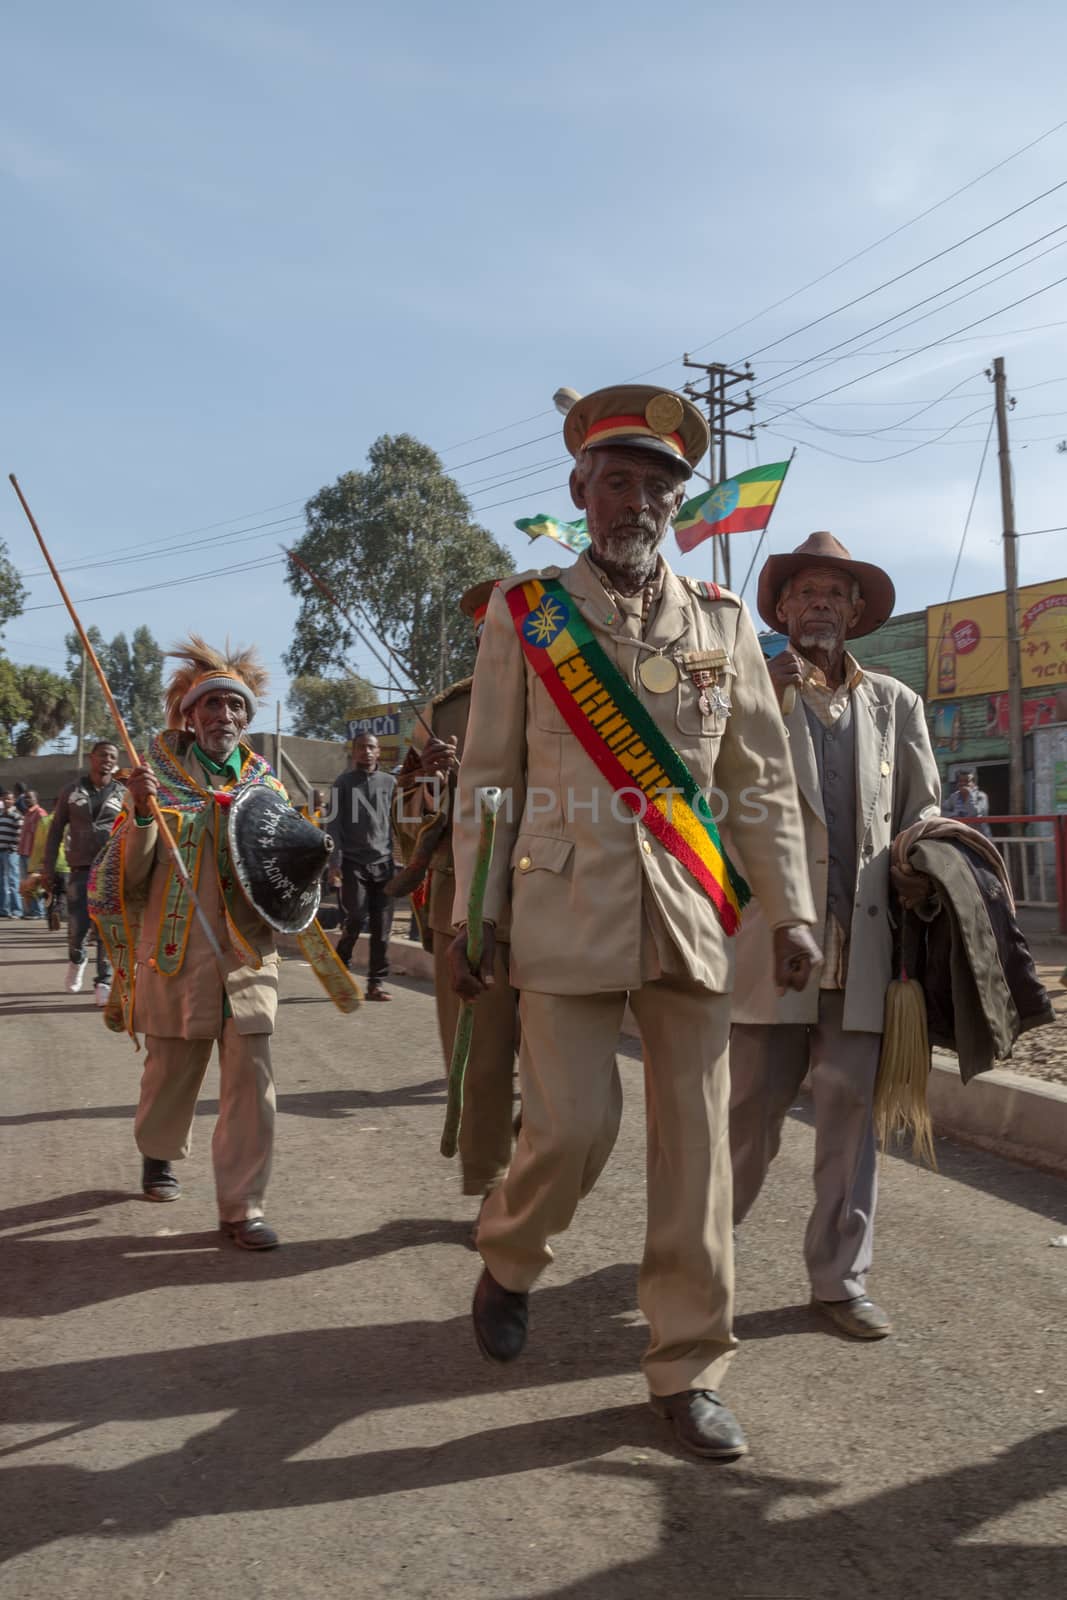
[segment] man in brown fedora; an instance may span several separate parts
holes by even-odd
[[[862,669],[845,648],[847,640],[873,632],[889,618],[896,598],[892,581],[879,567],[852,559],[847,549],[828,532],[816,532],[792,553],[770,557],[760,575],[756,605],[765,622],[788,635],[789,646],[768,665],[785,718],[805,826],[810,877],[819,916],[824,960],[819,979],[804,990],[777,994],[768,979],[771,932],[758,900],[749,905],[739,937],[731,1041],[731,1132],[735,1225],[747,1215],[779,1147],[782,1123],[810,1069],[815,1111],[815,1203],[804,1239],[814,1305],[850,1337],[876,1340],[892,1331],[888,1315],[865,1294],[871,1260],[877,1177],[872,1105],[880,1053],[885,993],[892,976],[892,933],[889,919],[890,849],[895,834],[940,812],[940,784],[920,696],[894,678]],[[742,859],[747,840],[733,841]]]

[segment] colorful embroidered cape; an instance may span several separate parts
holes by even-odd
[[[251,785],[266,785],[285,797],[285,790],[263,758],[242,746],[241,776],[233,790],[204,790],[183,764],[176,745],[183,736],[169,729],[151,738],[146,759],[159,782],[158,801],[196,889],[204,869],[204,856],[210,844],[212,815],[228,808],[235,794]],[[137,826],[129,812],[124,811],[89,877],[89,909],[108,950],[113,969],[112,991],[104,1020],[115,1031],[133,1032],[137,948],[140,941],[143,905],[127,899],[124,890],[124,853],[129,828]],[[174,977],[181,973],[195,910],[173,862],[168,862],[163,912],[152,957],[153,968],[165,976]],[[231,946],[247,965],[257,969],[262,962],[238,928],[237,912],[248,908],[231,861],[227,828],[221,818],[215,828],[211,864],[217,875]],[[301,950],[332,1000],[344,1011],[353,1010],[360,1002],[360,993],[317,921],[298,938]]]
[[[533,579],[509,589],[507,599],[523,651],[571,729],[604,778],[649,831],[689,873],[710,898],[724,932],[730,937],[738,930],[741,912],[750,897],[749,888],[727,857],[707,801],[693,774],[594,636],[567,590],[556,580]]]

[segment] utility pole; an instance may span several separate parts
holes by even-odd
[[[1025,813],[1025,785],[1022,684],[1018,594],[1018,536],[1015,525],[1007,414],[1008,408],[1014,406],[1014,398],[1008,399],[1003,357],[996,357],[990,377],[994,383],[1001,494],[1005,578],[1006,636],[1008,675],[1010,811],[1014,816]]]
[[[713,483],[723,482],[727,478],[726,437],[754,440],[754,432],[751,424],[744,432],[726,427],[727,420],[739,413],[753,411],[755,404],[750,388],[743,401],[729,400],[726,392],[739,383],[752,384],[755,375],[747,362],[743,371],[736,371],[718,363],[705,363],[693,360],[686,354],[683,359],[684,366],[702,371],[706,375],[707,387],[703,392],[694,384],[685,384],[684,391],[693,401],[702,401],[707,405],[710,434],[709,471]],[[720,545],[721,549],[721,569],[727,588],[731,581],[731,559],[728,535],[713,540],[713,572],[716,582],[720,575]]]
[[[81,669],[79,704],[79,712],[75,761],[79,768],[82,762],[85,737],[85,727],[87,703],[87,678],[88,664],[86,652],[83,650]]]
[[[276,720],[274,762],[275,774],[279,780],[284,782],[282,771],[281,701],[276,699]]]

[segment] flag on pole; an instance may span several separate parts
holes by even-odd
[[[763,530],[768,523],[790,463],[785,461],[753,468],[721,482],[705,493],[685,503],[675,518],[675,535],[680,550],[687,552],[710,536]]]
[[[575,553],[580,553],[589,547],[590,541],[586,528],[585,518],[572,522],[565,522],[544,514],[539,514],[530,518],[516,519],[515,527],[526,534],[532,540],[543,535],[554,539],[566,548]]]

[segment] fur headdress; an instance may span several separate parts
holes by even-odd
[[[202,695],[214,689],[224,689],[241,694],[246,700],[250,722],[264,696],[270,676],[253,649],[232,650],[228,639],[224,651],[209,646],[199,635],[192,634],[165,653],[183,663],[174,672],[167,687],[165,701],[168,728],[181,730],[186,727],[186,713]]]

